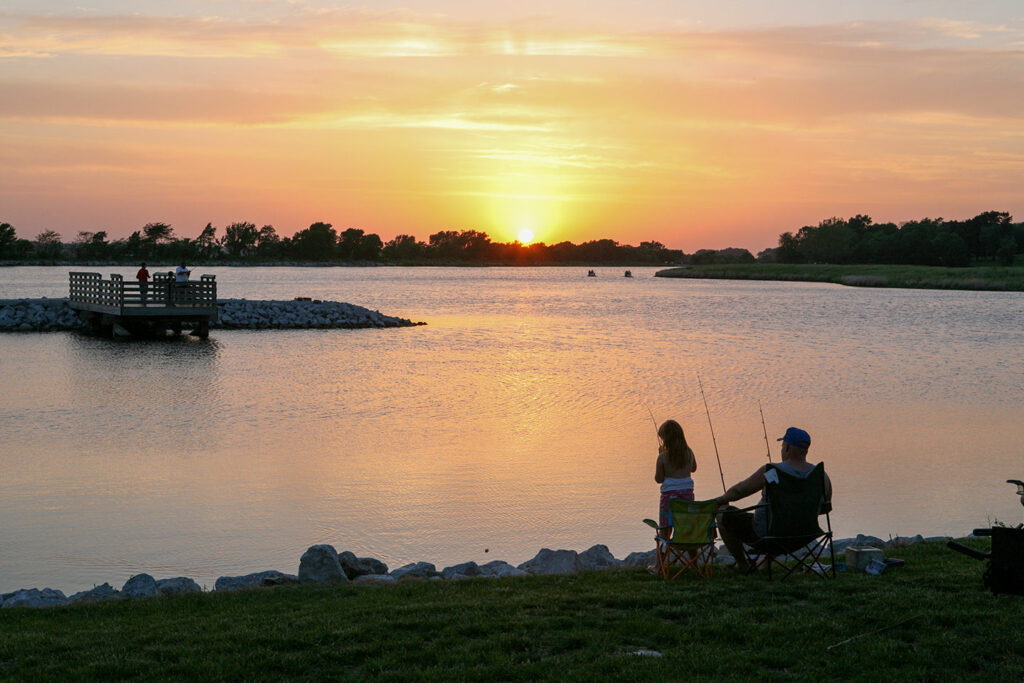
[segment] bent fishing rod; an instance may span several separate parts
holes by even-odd
[[[646,401],[642,401],[642,403],[647,410],[654,425],[657,434],[659,428],[655,418],[653,412],[649,406]]]
[[[760,400],[758,402],[759,410],[761,417],[762,424],[765,442],[766,444],[766,452],[767,458],[769,463],[771,463],[770,448],[769,442],[768,440],[763,411]]]
[[[721,463],[709,410],[705,395],[699,375],[697,376],[702,397],[704,403],[713,441],[714,448],[720,474],[721,481],[723,488],[723,493],[727,492]]]

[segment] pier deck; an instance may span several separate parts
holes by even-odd
[[[83,272],[70,272],[68,306],[76,310],[95,332],[109,332],[116,336],[165,334],[167,329],[179,335],[184,325],[193,327],[193,334],[205,339],[209,333],[209,325],[217,320],[217,295],[215,275],[204,275],[197,281],[178,283],[166,274],[157,273],[152,282],[125,281],[122,276],[115,274],[104,280],[99,273]]]

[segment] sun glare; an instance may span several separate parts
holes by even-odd
[[[520,230],[518,234],[518,241],[523,244],[528,244],[533,241],[534,237],[534,233],[529,229],[525,229]]]

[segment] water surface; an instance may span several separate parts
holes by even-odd
[[[216,331],[209,340],[118,342],[65,333],[0,335],[0,548],[0,592],[34,586],[76,590],[144,571],[161,577],[187,574],[210,588],[217,576],[273,568],[295,573],[303,549],[324,542],[396,565],[421,559],[442,566],[468,560],[522,562],[543,546],[578,549],[605,542],[618,557],[651,546],[641,518],[656,515],[657,488],[652,479],[656,444],[647,405],[659,420],[672,417],[682,422],[698,458],[697,497],[713,497],[722,489],[697,379],[703,380],[726,480],[731,485],[767,460],[758,404],[764,408],[774,459],[778,460],[776,438],[791,424],[807,428],[814,440],[810,457],[824,460],[837,490],[832,524],[839,535],[962,534],[993,519],[1021,522],[1021,508],[1007,478],[1024,478],[1020,408],[1024,394],[1022,294],[852,288],[826,284],[655,279],[652,270],[599,269],[597,279],[578,268],[199,268],[217,274],[221,296],[271,300],[307,296],[346,301],[429,324],[423,327],[384,330]],[[0,269],[0,298],[65,295],[67,268]]]

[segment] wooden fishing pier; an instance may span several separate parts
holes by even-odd
[[[69,276],[69,291],[68,304],[89,325],[91,332],[119,337],[128,336],[164,336],[168,330],[179,336],[184,328],[191,328],[191,334],[204,339],[208,337],[210,325],[217,320],[217,289],[214,275],[202,275],[199,281],[176,282],[172,273],[156,273],[151,282],[125,281],[122,275],[112,274],[109,279],[103,279],[99,273],[71,272]]]

